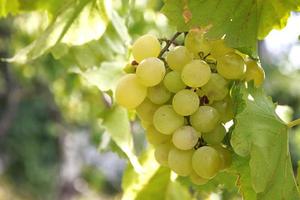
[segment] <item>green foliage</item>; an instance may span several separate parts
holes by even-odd
[[[287,127],[278,117],[275,112],[275,106],[269,97],[268,98],[262,89],[254,89],[251,85],[248,89],[243,86],[239,85],[240,89],[240,94],[232,94],[235,95],[243,95],[243,100],[239,102],[244,108],[237,113],[235,121],[235,127],[232,134],[231,143],[235,152],[239,155],[245,157],[250,157],[249,164],[252,187],[257,194],[257,199],[298,199],[300,196],[294,177],[291,165],[291,160],[288,148],[288,132]],[[248,175],[240,173],[242,177]]]
[[[247,0],[243,1],[235,0],[228,1],[208,0],[201,1],[195,0],[186,1],[178,0],[166,0],[166,4],[164,6],[162,11],[166,14],[172,24],[176,26],[179,31],[187,31],[191,28],[196,27],[200,27],[208,30],[207,35],[211,38],[220,38],[224,35],[226,35],[225,40],[229,46],[233,47],[256,57],[257,55],[257,38],[261,39],[267,35],[274,27],[279,28],[283,28],[286,22],[290,11],[299,9],[300,1],[287,0],[283,2],[282,1],[270,0],[265,1]]]

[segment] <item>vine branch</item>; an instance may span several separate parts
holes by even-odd
[[[170,40],[168,40],[165,46],[160,52],[158,56],[158,58],[162,58],[162,55],[168,50],[172,43],[174,43],[175,39],[183,32],[176,32]]]
[[[297,119],[288,123],[287,125],[290,129],[291,128],[297,125],[300,125],[300,118],[298,119]]]

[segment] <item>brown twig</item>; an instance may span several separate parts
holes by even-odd
[[[160,52],[158,56],[158,58],[162,58],[163,54],[167,51],[168,51],[168,50],[171,45],[175,40],[182,32],[176,32],[170,40],[169,39],[165,46]]]

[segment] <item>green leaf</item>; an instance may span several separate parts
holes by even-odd
[[[0,0],[0,18],[2,17],[6,17],[9,13],[14,14],[16,14],[19,10],[19,1],[17,0]]]
[[[275,0],[260,1],[252,0],[233,0],[229,1],[209,0],[189,0],[185,5],[183,0],[167,0],[162,10],[163,12],[168,18],[171,24],[175,25],[179,31],[187,31],[194,27],[209,27],[207,36],[211,38],[220,38],[226,34],[225,40],[228,45],[238,49],[255,57],[257,56],[257,38],[262,39],[274,27],[278,27],[282,28],[286,21],[286,18],[291,10],[297,10],[300,4],[300,0],[287,0],[283,1]]]
[[[80,73],[91,85],[93,85],[97,86],[99,90],[104,91],[112,90],[114,89],[117,82],[122,75],[123,75],[122,68],[125,64],[126,63],[120,62],[103,62],[99,68],[92,68]]]
[[[229,170],[229,172],[234,174],[238,175],[237,183],[236,183],[239,190],[242,195],[244,200],[253,200],[257,199],[257,195],[252,186],[251,175],[250,173],[249,160],[248,158],[243,158],[236,155],[234,155],[232,165]]]
[[[238,155],[245,157],[250,155],[250,160],[249,165],[253,189],[258,193],[257,199],[298,199],[300,198],[298,189],[296,185],[292,170],[290,154],[288,148],[288,127],[279,118],[275,112],[275,106],[270,98],[266,96],[262,89],[255,89],[252,85],[247,88],[241,84],[235,87],[240,87],[239,89],[235,89],[233,96],[243,96],[243,100],[239,103],[244,109],[239,109],[235,119],[235,127],[232,134],[231,143],[234,150]],[[237,95],[237,91],[241,92]]]
[[[131,134],[130,123],[128,117],[127,110],[119,106],[114,106],[107,114],[104,118],[103,121],[103,125],[105,129],[111,136],[111,137],[114,141],[127,156],[136,171],[140,172],[141,171],[141,167],[135,154],[134,151],[133,139]]]
[[[105,31],[108,21],[106,12],[107,6],[106,4],[110,1],[104,1],[98,0],[94,1],[88,0],[79,1],[71,2],[65,5],[57,14],[53,19],[53,20],[43,33],[32,43],[26,47],[22,49],[13,57],[6,60],[10,62],[25,63],[35,59],[46,53],[57,45],[61,42],[70,45],[80,45],[84,44],[93,40],[98,40],[102,36]]]
[[[134,200],[138,196],[139,192],[143,190],[151,179],[157,172],[159,168],[159,164],[155,161],[154,154],[154,149],[150,148],[143,152],[139,158],[139,162],[140,162],[142,167],[142,171],[140,172],[136,172],[133,168],[133,167],[129,165],[125,171],[122,179],[122,183],[123,195],[122,200]]]
[[[152,199],[159,200],[165,200],[166,198],[166,192],[168,189],[168,185],[170,181],[170,169],[169,169],[165,167],[160,167],[154,175],[142,189],[143,190],[140,190],[136,198],[134,199],[139,200],[154,200]]]
[[[191,200],[192,198],[190,193],[189,192],[187,187],[185,187],[178,182],[176,181],[170,181],[168,187],[167,191],[166,198],[162,199],[162,200],[166,199],[167,200]]]

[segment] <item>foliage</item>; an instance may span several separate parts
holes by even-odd
[[[300,0],[269,0],[263,1],[247,0],[243,1],[233,0],[227,1],[165,0],[164,4],[158,0],[137,8],[134,1],[86,0],[42,1],[0,0],[0,17],[6,17],[11,14],[21,14],[13,18],[16,31],[12,36],[21,40],[12,42],[12,48],[19,49],[11,58],[4,58],[9,62],[20,82],[25,86],[32,87],[37,80],[47,86],[53,96],[55,103],[61,112],[64,122],[81,127],[88,127],[98,133],[109,134],[112,141],[111,149],[124,152],[130,162],[124,174],[122,186],[124,192],[123,199],[192,199],[187,187],[191,187],[202,196],[211,191],[217,192],[221,189],[228,192],[236,193],[237,188],[245,199],[253,200],[284,199],[299,199],[299,193],[293,174],[288,146],[288,127],[275,113],[275,106],[272,101],[262,90],[235,83],[231,94],[236,100],[236,115],[235,126],[232,130],[231,146],[236,154],[231,168],[217,177],[206,185],[198,187],[183,179],[175,179],[166,168],[159,167],[153,157],[153,150],[149,148],[137,158],[131,123],[134,119],[134,113],[127,111],[114,103],[114,91],[116,82],[123,73],[122,68],[130,59],[130,44],[135,37],[153,29],[157,35],[166,37],[175,30],[158,21],[161,17],[158,11],[161,7],[170,24],[175,26],[178,31],[186,31],[195,27],[201,27],[213,39],[225,37],[227,44],[257,58],[257,39],[263,39],[273,28],[283,28],[291,10],[299,10]],[[41,105],[36,107],[22,105],[19,116],[26,125],[23,130],[11,130],[10,135],[3,143],[2,148],[18,156],[16,162],[21,158],[31,160],[26,152],[31,151],[38,152],[30,165],[26,166],[17,174],[13,167],[9,173],[13,178],[17,175],[21,177],[28,172],[29,167],[37,170],[39,179],[31,180],[33,184],[27,187],[38,187],[42,191],[44,185],[53,185],[51,177],[55,170],[44,167],[39,157],[44,157],[38,147],[22,144],[22,137],[30,137],[33,141],[44,139],[48,141],[51,149],[49,154],[52,164],[58,162],[55,153],[57,146],[55,137],[49,134],[49,130],[45,126],[27,127],[35,123],[39,125],[39,120],[44,120],[46,109]],[[19,140],[19,148],[9,150],[5,144],[12,137],[16,137],[11,143]],[[45,29],[30,30],[29,19]],[[31,122],[24,121],[24,114],[34,112],[26,118]],[[42,116],[34,116],[38,112]],[[26,24],[23,19],[28,19]]]

